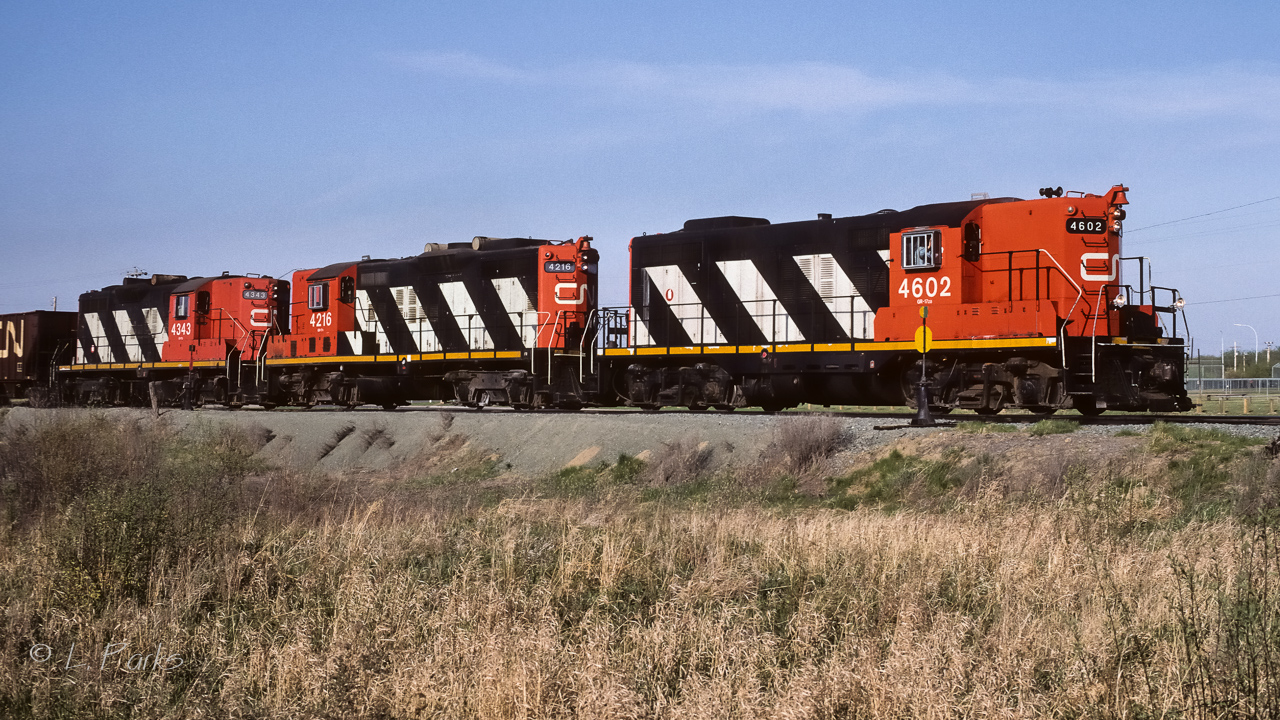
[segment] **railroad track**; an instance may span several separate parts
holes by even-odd
[[[1162,422],[1181,424],[1211,424],[1280,426],[1280,415],[1259,416],[1251,415],[1210,415],[1195,413],[1171,414],[1109,414],[1090,416],[1068,413],[1048,415],[1024,414],[1003,414],[989,416],[966,414],[934,414],[934,420],[949,425],[959,422],[973,422],[1015,424],[1030,424],[1047,419],[1061,419],[1085,425],[1146,425]],[[651,411],[628,407],[588,408],[577,410],[550,409],[526,410],[493,407],[484,410],[484,414],[542,415],[596,413],[639,415],[657,415]],[[821,409],[809,409],[780,413],[790,415],[822,415],[848,418],[898,420],[907,423],[914,417],[914,413],[905,409],[897,412],[881,411],[852,411]],[[418,405],[401,408],[391,413],[422,412],[477,413],[480,409],[455,405]],[[346,413],[349,409],[336,407],[318,407],[314,408],[284,408],[268,411],[274,413]],[[675,407],[664,410],[661,414],[683,414],[692,416],[723,417],[730,414],[717,411],[694,413]],[[387,411],[371,406],[355,408],[357,413],[383,413]],[[757,409],[734,412],[733,416],[763,416]],[[220,411],[229,409],[213,406],[204,410]],[[247,411],[251,413],[263,411],[255,407]]]
[[[1100,416],[1011,414],[992,416],[968,415],[934,415],[934,421],[951,425],[957,422],[977,422],[1003,424],[1030,424],[1047,419],[1061,419],[1085,425],[1147,425],[1163,422],[1174,424],[1216,424],[1235,425],[1280,426],[1280,416],[1238,416],[1187,414],[1174,415],[1156,414],[1112,414]],[[849,416],[910,421],[915,416],[899,413],[838,413]]]
[[[1048,419],[1062,419],[1086,425],[1146,425],[1162,422],[1182,424],[1214,424],[1280,426],[1280,415],[1270,416],[1240,415],[1208,415],[1196,413],[1168,414],[1107,414],[1092,416],[1065,413],[1049,415],[1023,414],[1003,414],[992,416],[969,414],[935,414],[933,419],[949,423],[973,421],[978,422],[1017,424],[1026,424]],[[839,417],[911,421],[915,414],[910,411],[888,412],[844,411],[811,409],[787,414],[818,414]],[[613,412],[646,414],[642,409],[620,408],[592,408],[576,411],[542,410],[535,412]],[[748,415],[761,413],[749,410],[735,414]],[[468,412],[470,408],[452,408],[456,412]],[[685,412],[678,408],[671,408],[665,412]],[[713,411],[705,414],[711,416],[726,414]]]

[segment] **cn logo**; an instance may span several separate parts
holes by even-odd
[[[566,305],[581,305],[587,300],[587,284],[577,285],[574,283],[560,283],[555,285],[554,292],[554,299],[557,304]],[[561,292],[567,289],[567,296]]]
[[[1080,276],[1083,280],[1111,282],[1118,277],[1118,255],[1113,255],[1106,253],[1085,253],[1081,255]],[[1105,264],[1109,261],[1110,267],[1110,273],[1091,272],[1089,268],[1090,261],[1100,261]]]
[[[269,309],[253,309],[250,313],[250,325],[254,327],[267,328],[271,326]]]

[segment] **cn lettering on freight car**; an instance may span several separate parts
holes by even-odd
[[[0,348],[0,359],[7,359],[11,355],[16,358],[24,357],[24,347],[25,321],[20,320],[16,326],[13,320],[9,320],[4,326],[3,338],[4,344]]]

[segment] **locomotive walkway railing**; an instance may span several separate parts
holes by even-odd
[[[641,312],[626,308],[602,308],[596,348],[600,350],[626,346],[759,344],[824,343],[874,339],[874,310],[855,310],[857,301],[866,302],[860,295],[821,298],[819,302],[768,300],[738,301],[732,313],[734,319],[727,322],[714,319],[703,303],[663,303],[663,316],[636,317]],[[689,342],[658,343],[654,337],[670,337],[677,326]],[[808,334],[801,328],[801,324],[810,327]]]
[[[359,329],[364,332],[380,330],[378,354],[394,354],[396,346],[404,346],[407,340],[419,353],[501,350],[529,351],[531,373],[539,342],[546,342],[549,346],[566,337],[569,325],[577,321],[584,325],[591,320],[584,311],[564,310],[553,316],[551,312],[530,310],[504,313],[519,341],[514,345],[493,338],[499,329],[490,326],[494,317],[478,313],[451,313],[451,319],[466,344],[465,348],[447,349],[437,328],[445,321],[439,317],[433,321],[426,313],[414,315],[401,313],[407,329],[397,331],[381,321],[373,307],[357,299],[355,305]],[[392,347],[381,348],[382,338]],[[362,355],[362,348],[353,348]]]

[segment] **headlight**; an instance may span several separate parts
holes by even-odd
[[[1112,230],[1117,233],[1121,233],[1122,225],[1119,220],[1115,220],[1112,224]]]
[[[1185,305],[1185,299],[1180,297],[1174,301],[1174,308],[1181,310]]]
[[[1112,302],[1113,306],[1117,308],[1122,308],[1127,304],[1125,299],[1123,295],[1118,295]]]

